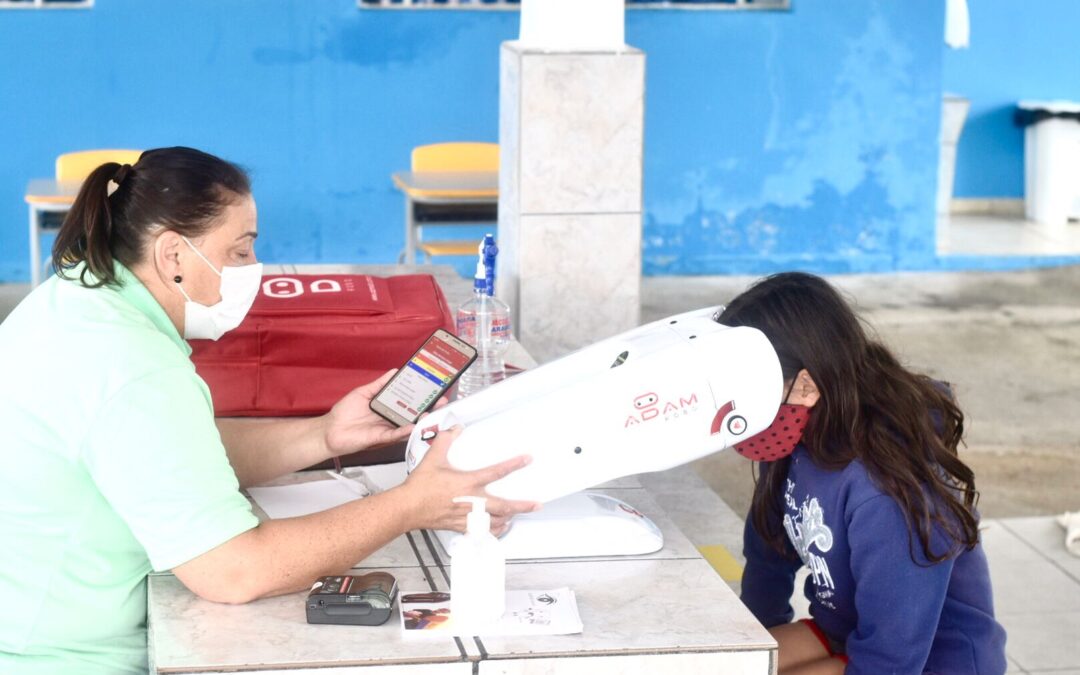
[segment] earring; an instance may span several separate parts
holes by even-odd
[[[174,280],[174,282],[178,284],[182,282],[182,278],[180,275],[176,275],[173,280]]]

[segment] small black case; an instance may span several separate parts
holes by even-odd
[[[322,577],[316,581],[306,600],[306,614],[308,624],[381,625],[389,619],[397,592],[396,579],[390,574],[383,571],[356,576],[347,575]]]

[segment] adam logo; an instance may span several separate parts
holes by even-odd
[[[662,403],[658,395],[651,392],[639,396],[634,399],[635,413],[629,415],[624,424],[624,428],[643,423],[662,417],[666,421],[697,410],[698,402],[696,393],[691,393],[688,398],[681,397],[676,401],[672,400]]]
[[[331,279],[320,279],[311,281],[306,290],[303,282],[299,279],[288,277],[276,277],[263,280],[262,291],[265,296],[272,298],[289,298],[301,296],[307,291],[311,293],[337,293],[342,292],[342,286],[338,281]],[[351,286],[351,282],[347,282],[347,286]],[[352,287],[345,289],[352,291]]]

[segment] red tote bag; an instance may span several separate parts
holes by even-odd
[[[368,275],[265,275],[260,291],[244,323],[217,341],[192,340],[192,361],[210,388],[217,416],[306,416],[324,414],[346,393],[405,363],[435,329],[453,327],[452,315],[441,290],[431,275],[411,275],[382,278]]]

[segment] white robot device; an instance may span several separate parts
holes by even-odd
[[[746,327],[727,327],[715,322],[716,307],[680,314],[628,331],[521,374],[428,414],[415,428],[406,447],[406,469],[411,471],[418,465],[438,431],[460,424],[465,429],[449,450],[448,461],[461,470],[478,469],[525,453],[532,456],[531,464],[488,486],[488,493],[503,498],[549,502],[622,476],[665,470],[722,450],[769,427],[782,401],[782,374],[775,351],[762,332]],[[513,530],[542,521],[550,507],[528,517],[517,517]],[[568,520],[562,508],[552,504],[564,523]],[[509,551],[507,557],[546,557],[542,555],[515,556]],[[535,544],[524,547],[535,553]],[[511,536],[526,537],[512,530]]]

